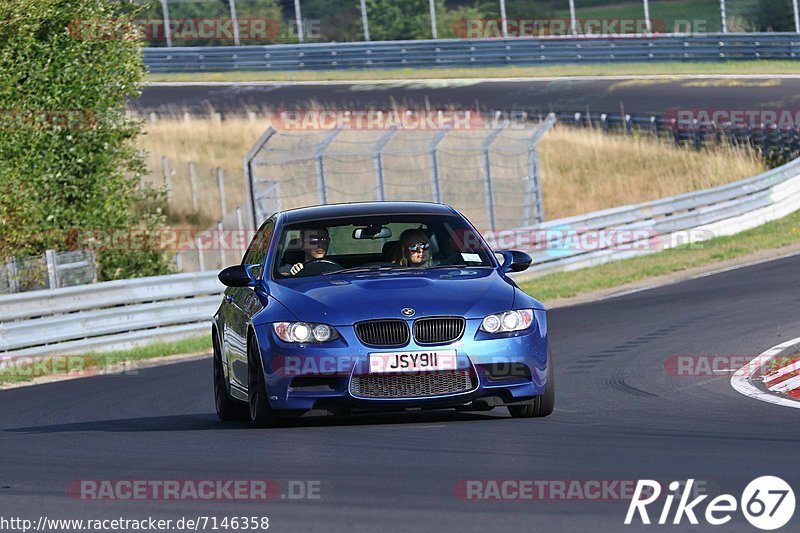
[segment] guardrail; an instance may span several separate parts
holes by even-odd
[[[217,272],[194,273],[113,281],[89,285],[0,296],[0,356],[53,355],[101,350],[120,350],[155,341],[166,341],[208,332],[211,318],[220,302],[220,295],[224,288],[217,278]]]
[[[800,33],[720,33],[687,35],[622,35],[614,37],[558,37],[468,40],[464,39],[282,45],[161,48],[144,48],[143,55],[145,64],[151,73],[242,71],[410,68],[415,67],[464,67],[615,62],[665,62],[794,59],[800,57]]]
[[[501,232],[487,232],[487,238],[496,250],[512,248],[527,250],[535,261],[528,271],[513,276],[518,280],[559,271],[568,271],[654,252],[723,235],[732,235],[800,209],[800,158],[788,164],[756,176],[718,187],[643,203],[619,207]],[[0,357],[62,354],[101,350],[123,349],[158,340],[163,341],[207,333],[211,317],[219,304],[222,288],[214,271],[116,281],[59,289],[0,296]],[[568,234],[578,240],[589,234],[606,230],[625,233],[631,237],[591,249],[566,248],[551,245]]]
[[[614,208],[577,216],[554,220],[541,224],[487,235],[488,239],[500,243],[497,249],[521,249],[527,251],[535,261],[528,271],[515,275],[515,279],[526,279],[554,272],[574,270],[617,260],[653,253],[680,245],[696,243],[716,237],[735,234],[772,220],[780,218],[800,208],[800,159],[795,159],[787,164],[753,177],[717,187],[648,202]],[[578,243],[602,243],[589,246],[563,246],[563,242]],[[612,240],[606,245],[602,244],[604,237]]]

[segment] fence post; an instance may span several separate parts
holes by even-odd
[[[167,48],[172,46],[172,42],[170,24],[170,19],[168,7],[167,0],[160,0],[162,7],[162,11]]]
[[[798,6],[798,0],[793,0],[793,10],[795,30],[796,33],[800,33],[800,9]]]
[[[315,154],[316,160],[316,170],[317,186],[319,194],[320,202],[323,205],[327,204],[327,188],[325,179],[324,160],[324,153],[329,146],[340,132],[341,128],[340,127],[335,129],[325,137],[319,146]]]
[[[244,180],[245,206],[249,215],[248,222],[254,230],[258,228],[258,224],[253,187],[253,160],[274,134],[277,131],[270,126],[259,138],[244,157]]]
[[[235,2],[235,0],[229,0],[229,5],[232,22],[233,35],[234,39],[234,46],[240,46],[240,41],[238,25],[238,20]]]
[[[51,249],[47,249],[45,253],[46,262],[48,275],[49,287],[50,289],[54,289],[58,288],[58,278],[56,270],[56,262],[55,251]]]
[[[217,177],[220,199],[221,213],[221,217],[225,217],[226,213],[226,201],[224,181],[224,172],[221,167],[217,167]]]
[[[237,241],[242,245],[238,248],[242,256],[243,256],[246,250],[246,246],[248,245],[248,239],[245,240],[243,219],[240,207],[236,207],[236,220],[238,233],[238,237]]]
[[[303,29],[302,17],[300,5],[299,0],[294,0],[295,15],[297,32],[298,42],[303,43],[304,42]]]
[[[19,282],[15,256],[10,256],[6,261],[6,269],[8,280],[10,293],[14,293],[19,292]]]
[[[217,222],[218,241],[219,249],[220,254],[221,268],[225,268],[226,262],[226,257],[225,250],[223,242],[224,237],[223,232],[224,234],[224,229],[222,221]]]
[[[491,170],[489,148],[505,126],[499,125],[494,128],[483,142],[481,147],[483,156],[484,190],[485,194],[487,214],[489,230],[495,231],[495,220],[494,203]]]
[[[169,162],[167,156],[162,156],[162,168],[166,193],[168,208],[170,207],[172,197],[171,188],[171,183],[169,175]]]
[[[540,170],[538,158],[537,144],[540,139],[555,123],[556,119],[555,115],[551,113],[547,118],[539,127],[535,129],[529,140],[529,175],[527,176],[524,202],[523,223],[524,226],[530,225],[530,218],[531,204],[533,203],[535,223],[540,224],[544,219],[544,214],[543,199]]]
[[[203,253],[201,240],[199,236],[196,235],[195,242],[197,249],[199,266],[200,272],[205,271],[204,253]]]
[[[95,250],[91,249],[89,251],[90,260],[92,265],[92,283],[96,283],[98,279],[98,269],[97,258]]]
[[[438,160],[438,145],[449,132],[449,128],[445,128],[437,132],[431,141],[429,147],[431,157],[432,177],[432,197],[434,202],[438,203],[442,202]]]
[[[141,173],[139,177],[139,184],[140,192],[143,196],[144,195],[145,187],[145,174]],[[138,155],[141,160],[144,160],[145,158],[144,150],[140,149],[138,151]]]
[[[196,166],[193,161],[189,161],[188,165],[189,169],[191,189],[193,205],[193,211],[195,214],[199,212],[199,203],[197,186],[196,173]]]
[[[384,178],[382,160],[382,151],[385,146],[391,139],[397,131],[396,128],[391,128],[388,132],[381,137],[376,144],[374,150],[374,161],[376,180],[377,201],[385,201]]]

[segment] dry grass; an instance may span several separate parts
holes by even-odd
[[[698,151],[691,148],[677,148],[672,142],[642,137],[607,135],[598,131],[573,129],[563,127],[554,129],[545,136],[540,144],[541,168],[546,213],[548,218],[558,218],[626,204],[641,202],[719,185],[754,175],[766,170],[766,165],[755,152],[727,146],[713,146]]]
[[[670,141],[607,134],[597,131],[556,127],[545,135],[539,146],[546,219],[552,219],[630,203],[645,201],[726,183],[762,172],[767,168],[755,153],[724,146],[716,146],[698,151],[690,148],[676,148]],[[243,196],[243,157],[268,124],[261,113],[260,119],[234,118],[218,121],[207,119],[162,118],[146,125],[147,134],[140,141],[141,148],[153,155],[149,161],[153,182],[163,183],[160,155],[184,163],[171,165],[173,195],[172,222],[202,225],[220,218],[219,198],[213,166],[225,169],[228,210],[241,203]],[[477,147],[484,131],[473,135],[455,134],[440,145],[444,201],[466,211],[477,226],[486,228],[480,156],[464,150]],[[526,158],[524,139],[530,132],[513,132],[499,138],[493,146],[492,161],[496,165],[497,227],[518,227],[522,209],[511,209],[509,204],[519,203]],[[387,193],[412,195],[406,199],[429,199],[430,183],[427,156],[387,156]],[[353,157],[350,163],[345,156],[326,164],[333,177],[340,176],[339,188],[352,192],[352,198],[332,193],[328,201],[343,201],[375,198],[371,157]],[[276,164],[269,168],[271,179],[300,179],[314,181],[313,171],[308,165]],[[201,213],[194,217],[185,161],[197,162]],[[301,193],[291,195],[289,182],[280,191],[287,199],[280,208],[294,207],[296,203],[317,203],[313,188],[304,183]],[[382,132],[348,132],[349,146],[358,146],[358,138],[367,144],[359,149],[366,154]],[[392,141],[387,147],[389,152],[394,145],[400,155],[411,144],[424,147],[427,143],[410,139]]]

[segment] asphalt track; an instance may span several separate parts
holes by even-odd
[[[666,480],[703,479],[712,495],[730,493],[738,498],[747,482],[761,475],[779,475],[799,490],[800,410],[769,405],[736,393],[729,384],[730,375],[680,378],[664,370],[669,355],[705,355],[756,354],[797,335],[800,329],[799,255],[610,299],[550,311],[550,334],[556,362],[557,408],[547,419],[510,419],[504,409],[475,414],[444,411],[358,416],[350,419],[310,418],[293,427],[257,431],[244,424],[222,424],[213,413],[210,359],[143,370],[136,375],[106,376],[0,391],[0,516],[67,518],[268,515],[273,531],[626,531],[640,528],[623,526],[627,501],[463,501],[453,495],[454,483],[470,479],[603,480]],[[321,499],[262,503],[162,501],[91,502],[72,499],[65,493],[68,482],[81,479],[212,479],[319,480]],[[755,531],[738,512],[730,524],[692,530]],[[681,526],[653,526],[641,529],[688,531],[685,519]],[[800,511],[784,530],[797,530]]]
[[[589,78],[510,80],[426,80],[389,82],[321,83],[152,84],[145,88],[141,97],[131,106],[141,112],[187,111],[191,113],[207,113],[210,107],[220,112],[239,112],[243,109],[259,110],[263,108],[284,109],[306,108],[311,101],[326,107],[350,109],[388,108],[395,104],[415,108],[428,106],[436,108],[480,108],[484,110],[525,110],[536,113],[552,111],[581,111],[614,112],[663,114],[676,109],[707,110],[800,109],[800,77],[693,77],[683,78],[641,77],[628,79]]]

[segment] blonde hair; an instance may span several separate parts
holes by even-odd
[[[408,249],[409,242],[413,239],[417,240],[421,239],[425,243],[430,243],[428,236],[422,229],[407,229],[400,235],[399,244],[400,249],[399,254],[400,258],[398,263],[402,266],[410,266],[410,253]],[[427,260],[422,263],[424,264],[430,262],[430,255]]]

